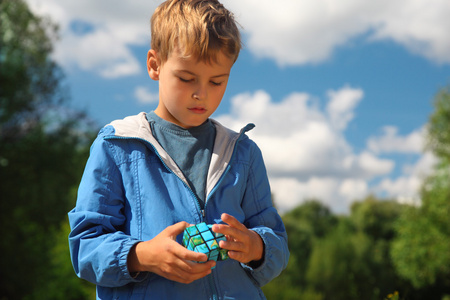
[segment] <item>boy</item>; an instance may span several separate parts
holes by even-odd
[[[265,299],[260,287],[278,275],[286,266],[289,255],[286,232],[280,217],[272,206],[270,189],[260,149],[244,134],[254,126],[248,124],[239,134],[227,129],[217,122],[209,118],[219,105],[226,88],[231,69],[238,56],[241,45],[239,31],[231,13],[215,0],[168,0],[157,8],[152,18],[152,40],[147,62],[149,77],[159,82],[159,103],[155,111],[115,121],[102,129],[93,145],[79,189],[76,207],[68,214],[72,230],[69,236],[72,261],[77,275],[97,285],[97,298],[103,299]],[[217,262],[207,260],[206,255],[188,250],[180,245],[182,231],[190,225],[201,222],[213,224],[213,231],[224,234],[228,240],[220,242],[220,247],[228,250],[229,259]]]

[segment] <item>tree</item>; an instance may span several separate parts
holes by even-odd
[[[430,117],[430,118],[427,130],[428,132],[427,136],[428,140],[427,147],[429,149],[439,158],[447,160],[450,160],[450,132],[449,128],[450,124],[450,87],[441,90],[436,96],[434,101],[434,105],[435,109],[433,114]]]
[[[357,229],[369,236],[374,240],[384,240],[389,241],[393,239],[395,235],[395,231],[394,224],[404,207],[394,200],[381,200],[377,199],[373,196],[369,196],[362,201],[354,202],[351,207],[351,218]]]
[[[424,182],[421,191],[421,205],[417,207],[412,206],[402,215],[397,227],[398,236],[392,246],[392,256],[399,274],[411,282],[418,289],[425,289],[430,299],[440,299],[445,294],[450,295],[450,177],[450,94],[448,89],[443,89],[435,99],[435,112],[431,115],[428,127],[428,148],[434,153],[438,160],[433,172]]]
[[[325,299],[380,299],[393,291],[404,287],[403,282],[396,274],[389,256],[390,241],[394,238],[394,225],[403,207],[394,201],[380,200],[370,196],[363,201],[353,202],[350,216],[341,216],[336,227],[325,236],[316,240],[313,245],[313,249],[308,266],[307,273],[308,284],[312,285],[313,289],[322,292]]]
[[[338,220],[331,212],[329,208],[316,200],[308,200],[301,205],[295,208],[283,216],[283,221],[285,225],[288,236],[288,246],[290,250],[290,257],[288,265],[285,271],[266,286],[263,289],[268,299],[302,299],[323,300],[321,293],[313,290],[309,285],[306,279],[306,273],[313,248],[313,244],[315,239],[326,236],[333,228],[337,224]]]
[[[418,288],[414,286],[397,272],[397,266],[393,261],[391,255],[391,244],[398,239],[397,225],[399,218],[405,215],[405,211],[409,211],[409,207],[390,199],[378,199],[370,195],[366,199],[352,203],[350,215],[335,216],[326,206],[317,201],[308,201],[282,216],[288,235],[288,242],[291,255],[287,269],[270,283],[262,288],[268,299],[305,299],[324,300],[331,299],[335,300],[344,299],[383,299],[394,292],[398,291],[402,299],[441,299],[444,294],[441,283],[441,290],[437,290],[436,286],[429,288]],[[448,211],[439,210],[433,215],[436,220],[446,219]],[[417,245],[406,243],[404,249],[406,253]],[[431,264],[436,266],[444,263],[442,259]],[[444,252],[443,248],[439,248],[434,252]],[[443,186],[448,184],[448,180],[441,182]],[[418,239],[427,238],[424,233]],[[441,269],[448,268],[445,264]],[[419,223],[418,227],[425,226]],[[437,237],[433,234],[431,238]]]
[[[354,203],[351,208],[351,219],[357,232],[361,235],[366,236],[368,245],[366,256],[361,263],[369,270],[367,280],[371,284],[363,289],[370,292],[371,297],[378,299],[397,290],[403,293],[411,289],[410,285],[400,278],[397,274],[390,256],[391,243],[396,236],[395,225],[399,217],[405,209],[404,205],[400,204],[396,201],[387,199],[381,200],[369,195],[364,201],[359,201]],[[365,283],[358,283],[359,288]],[[369,299],[370,297],[362,297]]]
[[[50,56],[57,27],[47,19],[33,15],[23,0],[1,0],[0,5],[0,181],[0,245],[1,249],[0,262],[0,287],[2,299],[19,299],[30,297],[36,289],[46,287],[53,270],[51,266],[53,249],[58,239],[61,223],[65,221],[67,212],[73,206],[74,200],[70,191],[79,181],[86,157],[91,138],[91,124],[83,113],[69,108],[67,104],[68,96],[63,80],[63,73]]]
[[[361,235],[356,237],[349,227],[343,221],[331,234],[316,241],[311,256],[307,271],[307,278],[309,283],[313,286],[316,291],[320,291],[324,294],[324,299],[367,299],[364,294],[360,294],[357,284],[358,277],[362,277],[367,278],[367,274],[363,275],[362,269],[364,269],[363,258],[366,255],[369,242],[365,236]]]

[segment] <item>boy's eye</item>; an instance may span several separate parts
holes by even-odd
[[[178,76],[178,78],[181,82],[188,83],[195,81],[193,80],[195,79],[186,78]],[[212,81],[209,82],[214,86],[218,86],[222,85],[222,82]]]
[[[178,77],[180,81],[184,82],[188,83],[186,82],[190,82],[193,80],[191,79],[187,79],[180,77]]]

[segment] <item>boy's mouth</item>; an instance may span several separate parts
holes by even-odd
[[[199,107],[192,107],[194,108],[189,108],[190,111],[196,114],[202,114],[206,112],[207,110],[205,108]]]

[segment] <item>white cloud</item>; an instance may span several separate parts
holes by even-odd
[[[369,152],[363,151],[358,157],[358,165],[360,165],[361,169],[374,176],[379,175],[383,175],[387,174],[392,171],[394,165],[393,161],[388,160],[379,158]]]
[[[374,188],[377,192],[391,198],[397,199],[399,202],[406,203],[416,204],[420,203],[418,195],[421,185],[426,176],[428,176],[434,165],[437,161],[436,157],[431,152],[425,152],[414,164],[404,165],[402,170],[402,174],[396,178],[393,179],[389,178],[385,178]]]
[[[140,0],[133,1],[132,5],[127,2],[117,0],[111,1],[95,1],[81,0],[77,1],[63,0],[27,0],[32,10],[41,15],[49,15],[60,27],[61,40],[55,44],[55,58],[70,72],[70,68],[77,67],[87,71],[91,71],[105,78],[114,78],[136,74],[142,71],[142,66],[146,64],[138,61],[130,47],[135,46],[149,45],[150,39],[149,20],[154,10],[159,3]],[[90,30],[81,33],[75,25],[80,23],[86,24]],[[145,57],[140,60],[145,62]]]
[[[376,153],[419,153],[423,152],[425,128],[421,128],[405,136],[398,136],[398,128],[391,126],[385,126],[383,129],[383,135],[378,137],[372,137],[368,139],[367,145],[370,150]]]
[[[415,164],[411,165],[405,165],[403,169],[403,173],[407,175],[413,175],[422,178],[428,175],[430,171],[434,166],[437,162],[437,158],[430,152],[426,151]]]
[[[414,176],[402,176],[393,180],[388,178],[383,179],[381,183],[377,187],[377,191],[384,193],[387,198],[397,199],[400,203],[416,203],[419,201],[418,194],[419,190],[422,180]]]
[[[232,106],[230,114],[215,117],[218,121],[231,128],[238,130],[247,123],[252,122],[256,124],[256,128],[247,134],[259,145],[263,153],[276,204],[281,212],[291,209],[306,200],[313,198],[321,200],[337,212],[348,212],[349,206],[353,201],[362,199],[370,193],[405,200],[417,196],[418,188],[423,178],[431,168],[433,158],[428,154],[421,157],[416,153],[418,160],[411,165],[403,165],[403,171],[397,178],[389,179],[395,169],[395,160],[379,156],[386,151],[416,151],[422,142],[421,138],[416,140],[422,129],[403,137],[398,135],[396,131],[386,131],[383,137],[369,137],[369,147],[358,153],[354,151],[345,137],[344,132],[353,117],[357,105],[364,95],[362,90],[347,86],[327,93],[327,105],[321,110],[317,104],[318,100],[306,93],[294,93],[278,102],[273,101],[268,93],[261,90],[252,94],[246,93],[235,96],[232,100]],[[389,145],[393,139],[397,146]],[[379,178],[383,178],[380,183],[374,184]],[[410,145],[401,148],[402,143]]]
[[[366,37],[366,41],[387,40],[392,40],[404,46],[414,53],[424,56],[430,60],[442,63],[450,63],[450,36],[447,31],[450,26],[450,2],[446,0],[400,0],[392,1],[388,0],[370,1],[346,0],[341,1],[327,0],[303,1],[281,0],[277,1],[265,0],[255,0],[237,1],[225,0],[224,2],[234,11],[243,27],[248,38],[247,45],[256,56],[274,59],[280,65],[298,65],[310,63],[317,63],[327,60],[337,48],[347,44],[359,37]]]
[[[450,63],[450,36],[447,29],[450,28],[450,2],[446,0],[403,0],[391,1],[387,0],[371,1],[345,0],[337,2],[333,0],[300,1],[284,0],[275,1],[267,0],[253,0],[239,1],[223,0],[224,4],[235,13],[238,20],[244,27],[245,42],[251,52],[258,56],[275,60],[280,65],[298,65],[323,62],[331,57],[337,48],[348,44],[359,37],[366,37],[365,41],[392,40],[404,46],[414,53],[418,54],[440,63]],[[161,1],[134,0],[132,4],[118,0],[109,1],[69,0],[27,0],[33,10],[40,14],[50,15],[60,26],[62,38],[56,47],[56,56],[60,63],[68,68],[77,66],[87,71],[92,71],[104,77],[111,78],[135,74],[141,71],[141,65],[132,52],[131,47],[149,45],[150,39],[149,20],[155,8]],[[82,34],[72,29],[74,22],[82,22],[91,26],[91,31]]]
[[[134,95],[138,102],[142,104],[147,104],[158,103],[159,99],[159,95],[157,91],[156,93],[150,91],[147,87],[141,86],[139,86],[135,88]]]
[[[115,78],[138,73],[141,69],[139,63],[130,51],[126,44],[119,43],[117,38],[116,38],[104,29],[98,29],[95,31],[82,36],[69,34],[61,45],[56,49],[55,54],[56,58],[60,61],[70,70],[75,64],[84,71],[93,71],[106,78]]]
[[[347,208],[350,203],[348,203],[357,199],[361,199],[363,198],[368,194],[369,190],[368,183],[364,180],[363,179],[351,178],[352,179],[347,179],[343,180],[339,188],[338,194],[341,195],[342,198],[346,199]]]
[[[343,133],[348,123],[352,120],[354,110],[358,102],[362,99],[363,91],[346,86],[338,90],[328,92],[328,104],[324,112],[320,109],[315,98],[305,93],[294,93],[279,102],[272,101],[270,95],[263,91],[258,91],[253,94],[240,94],[232,99],[231,114],[217,117],[219,121],[237,130],[248,122],[253,122],[258,126],[248,134],[262,149],[275,197],[280,209],[285,210],[293,207],[307,198],[318,198],[330,204],[334,209],[343,210],[357,197],[362,197],[368,190],[367,181],[377,176],[388,174],[394,167],[393,161],[386,159],[382,159],[369,152],[354,153],[351,148]]]
[[[448,17],[450,13],[450,2],[446,0],[404,0],[402,1],[389,1],[389,9],[385,9],[378,16],[379,22],[372,39],[390,39],[406,47],[414,53],[422,55],[431,60],[440,63],[450,63],[450,37],[448,33],[448,28],[450,28],[450,20]]]
[[[329,91],[328,94],[330,100],[327,106],[327,111],[329,115],[331,123],[338,129],[343,130],[347,127],[348,122],[352,120],[354,116],[353,112],[355,108],[362,98],[364,94],[362,90],[358,89],[354,89],[347,87],[337,91]]]
[[[348,212],[349,207],[354,199],[360,199],[367,195],[368,189],[366,182],[362,180],[353,180],[351,179],[341,180],[337,177],[311,177],[304,181],[289,177],[271,178],[270,181],[274,196],[274,200],[278,210],[283,213],[292,209],[305,201],[314,199],[320,201],[331,208],[336,212]]]

